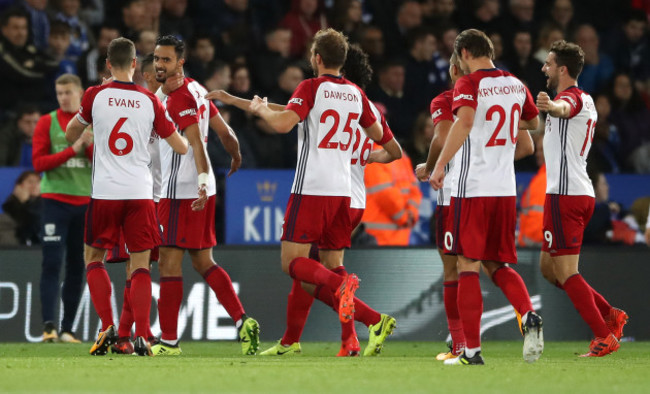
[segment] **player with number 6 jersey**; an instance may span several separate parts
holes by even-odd
[[[547,187],[543,223],[544,240],[540,260],[541,271],[547,280],[565,291],[583,319],[590,327],[595,337],[590,344],[590,351],[583,357],[602,357],[618,350],[628,316],[623,310],[611,307],[604,297],[594,290],[578,272],[579,255],[585,228],[593,213],[595,202],[593,187],[587,173],[587,157],[593,139],[597,116],[594,102],[590,95],[578,88],[577,80],[584,64],[584,52],[579,46],[562,40],[553,43],[542,70],[548,78],[547,88],[559,92],[553,100],[544,92],[540,92],[537,99],[538,109],[547,113],[544,141],[544,152],[547,171]]]
[[[102,321],[102,330],[90,351],[91,355],[105,355],[109,346],[116,341],[117,334],[114,326],[111,302],[111,283],[102,261],[107,250],[117,245],[122,231],[127,248],[131,254],[131,280],[130,297],[136,328],[135,353],[144,356],[153,354],[147,338],[151,300],[151,278],[149,270],[150,250],[159,244],[161,239],[153,198],[153,182],[150,168],[151,158],[148,148],[152,129],[180,154],[186,154],[188,147],[187,142],[177,133],[174,126],[166,117],[164,108],[156,96],[145,89],[133,84],[132,79],[136,65],[135,46],[129,39],[119,38],[111,42],[108,49],[107,66],[113,78],[110,83],[89,88],[84,95],[79,113],[67,126],[66,139],[71,142],[75,141],[87,126],[92,124],[95,140],[91,200],[86,216],[85,254],[87,279],[94,307]]]

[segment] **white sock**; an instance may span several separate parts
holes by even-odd
[[[162,342],[169,345],[174,346],[178,345],[179,339],[169,340],[165,339],[161,339]]]
[[[235,322],[237,330],[238,329],[240,329],[243,323],[243,321],[244,320],[240,319]]]
[[[481,347],[477,347],[475,348],[465,348],[465,354],[467,358],[471,358],[475,356],[477,353],[481,351]]]
[[[523,316],[522,314],[521,320],[522,318],[522,324],[526,325],[528,314],[529,316],[530,311],[526,312]]]

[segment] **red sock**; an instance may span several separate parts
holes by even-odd
[[[514,308],[522,316],[533,309],[528,291],[523,280],[519,274],[511,268],[507,266],[503,266],[496,270],[492,276],[493,282],[498,286]]]
[[[608,317],[612,308],[611,306],[603,296],[596,291],[590,286],[595,303],[600,313],[603,318]]]
[[[178,318],[183,296],[183,280],[181,276],[176,277],[160,277],[160,294],[158,302],[158,308],[161,332],[161,340],[174,341],[178,339],[177,331],[178,327]]]
[[[341,322],[341,339],[344,341],[352,336],[356,336],[356,332],[354,324],[354,320],[350,320],[345,323]],[[344,277],[348,275],[348,274],[344,266],[340,266],[330,270],[339,276]],[[355,309],[357,307],[355,303]],[[355,312],[356,315],[356,309]]]
[[[299,342],[314,299],[312,296],[303,289],[299,280],[294,279],[293,282],[291,291],[288,296],[286,328],[285,332],[281,341],[281,344],[286,345],[290,345],[294,343]]]
[[[458,291],[461,295],[458,299],[458,309],[464,333],[467,348],[477,348],[481,346],[480,333],[481,317],[483,309],[483,302],[479,279],[479,274],[476,272],[460,272],[459,279]]]
[[[86,276],[92,301],[95,309],[102,322],[102,331],[105,331],[109,326],[114,325],[111,303],[111,293],[112,291],[110,279],[103,263],[101,262],[92,262],[86,266]]]
[[[131,278],[130,300],[136,327],[135,336],[147,339],[150,331],[150,322],[151,292],[152,286],[150,273],[148,269],[144,268],[139,268],[132,273]]]
[[[207,270],[203,276],[206,281],[215,293],[218,301],[222,304],[231,318],[236,322],[240,320],[245,311],[232,285],[231,279],[224,269],[215,264],[211,268]]]
[[[381,315],[376,311],[370,307],[361,300],[356,297],[354,298],[355,306],[354,320],[361,322],[368,327],[371,325],[377,324],[381,319]],[[338,299],[335,298],[333,291],[319,284],[314,291],[314,297],[325,304],[331,307],[334,311],[338,313]]]
[[[447,281],[443,282],[443,293],[444,305],[448,323],[448,327],[452,340],[453,344],[461,344],[465,343],[465,339],[463,331],[463,327],[459,316],[457,298],[458,300],[458,280],[454,281]]]
[[[131,337],[131,331],[134,320],[129,299],[130,297],[131,280],[130,279],[126,281],[123,296],[123,304],[119,323],[118,332],[118,337]]]
[[[338,290],[343,281],[343,278],[327,269],[317,261],[303,257],[297,257],[290,263],[289,272],[290,276],[294,279],[297,279],[302,282],[305,282],[317,285],[324,285],[333,290]]]
[[[611,334],[595,303],[592,289],[580,274],[575,274],[567,279],[563,285],[567,294],[583,319],[589,326],[596,337],[604,338]]]

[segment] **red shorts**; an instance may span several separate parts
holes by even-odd
[[[199,211],[192,211],[191,204],[196,199],[161,199],[158,205],[158,215],[162,228],[163,237],[161,246],[172,246],[184,249],[204,249],[216,246],[215,219],[216,194],[209,197],[203,210]]]
[[[351,229],[354,230],[360,223],[365,209],[357,208],[350,208],[350,217]]]
[[[454,226],[446,230],[452,234],[450,241],[452,254],[457,254],[473,260],[492,261],[514,264],[518,263],[515,245],[516,211],[516,196],[506,197],[484,197],[458,198],[452,197],[450,206],[450,210]]]
[[[449,232],[450,221],[449,217],[451,212],[449,206],[437,205],[434,215],[435,219],[436,227],[436,245],[438,249],[446,252],[450,252],[452,245],[451,241],[453,233]],[[445,248],[445,238],[447,238],[447,244],[448,248]]]
[[[131,252],[140,252],[152,249],[161,243],[160,227],[157,219],[155,205],[153,200],[104,200],[91,198],[90,204],[86,213],[85,234],[85,243],[90,246],[101,249],[111,249],[123,242]],[[124,242],[119,241],[122,232]]]
[[[123,240],[123,235],[124,234],[120,233],[120,239],[118,245],[115,246],[107,251],[106,258],[106,263],[121,263],[126,261],[130,259],[130,255],[127,249],[126,245]],[[159,257],[159,250],[158,245],[151,250],[150,261],[154,262],[158,261]]]
[[[542,244],[542,251],[550,253],[551,256],[574,255],[579,255],[585,228],[589,222],[594,210],[595,202],[595,198],[588,196],[574,196],[551,194],[547,194],[544,207],[543,230],[544,240]]]
[[[350,197],[301,195],[292,193],[288,203],[284,219],[282,240],[300,243],[312,243],[317,242],[319,249],[336,250],[350,247],[351,243]]]

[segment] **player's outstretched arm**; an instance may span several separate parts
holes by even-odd
[[[176,153],[183,155],[187,153],[188,149],[188,144],[186,139],[182,137],[182,136],[176,131],[169,136],[164,139]]]
[[[540,92],[537,97],[536,105],[539,110],[545,112],[554,117],[565,118],[569,118],[571,109],[569,103],[563,100],[551,100],[549,96],[546,92]]]
[[[275,111],[269,108],[267,98],[262,99],[258,96],[255,96],[250,105],[250,111],[268,122],[271,127],[278,133],[289,133],[295,125],[299,123],[300,119],[299,115],[295,112],[291,110]]]
[[[219,113],[218,113],[210,119],[210,126],[217,134],[222,144],[231,157],[231,167],[227,176],[230,176],[240,168],[242,161],[239,142],[234,131],[225,121]]]
[[[444,175],[444,168],[449,162],[460,148],[469,135],[473,126],[475,111],[471,106],[461,106],[457,112],[457,118],[451,127],[445,143],[436,163],[429,181],[432,186],[435,190],[439,190],[443,185]]]
[[[382,163],[386,164],[398,159],[402,158],[402,149],[400,145],[395,138],[393,138],[382,146],[382,149],[376,150],[370,153],[368,160],[368,164],[373,163]]]
[[[219,100],[227,105],[231,105],[241,110],[246,111],[250,111],[251,100],[246,99],[242,98],[232,95],[227,92],[223,90],[215,90],[208,93],[205,98],[212,100]],[[269,108],[275,111],[283,111],[286,106],[284,105],[272,103],[268,103]]]
[[[534,154],[535,150],[534,142],[528,130],[519,130],[518,135],[515,151],[514,160],[516,161],[528,156]]]
[[[75,115],[68,124],[66,128],[65,137],[69,144],[73,144],[80,138],[87,126],[81,123]]]
[[[428,181],[438,158],[443,148],[448,135],[454,121],[446,120],[442,120],[435,125],[434,130],[434,135],[431,141],[426,163],[419,164],[416,168],[416,177],[423,182]]]

